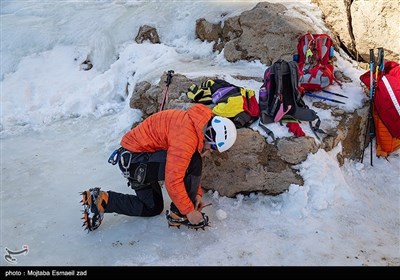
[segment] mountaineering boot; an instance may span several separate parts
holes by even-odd
[[[92,231],[98,228],[101,224],[108,201],[108,196],[107,192],[101,191],[99,187],[95,187],[81,193],[83,197],[82,201],[81,201],[84,209],[83,212],[83,218],[84,222],[82,226],[86,226],[85,229]]]
[[[168,223],[169,227],[173,226],[174,227],[180,228],[181,225],[187,226],[188,228],[195,229],[197,230],[201,228],[201,229],[205,230],[204,228],[209,225],[209,220],[208,216],[203,213],[201,213],[203,217],[203,221],[198,224],[191,224],[185,215],[180,214],[179,211],[174,211],[172,206],[171,209],[166,211],[166,216]]]

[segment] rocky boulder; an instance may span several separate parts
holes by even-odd
[[[325,22],[334,34],[336,39],[347,52],[356,60],[369,62],[369,49],[374,48],[383,47],[385,51],[385,59],[391,60],[400,61],[400,1],[371,1],[355,0],[333,1],[313,0],[319,7],[323,13]]]
[[[154,44],[158,44],[160,43],[160,39],[157,31],[156,28],[148,25],[143,25],[145,26],[141,26],[136,37],[135,38],[135,42],[137,42],[139,44],[143,43],[146,39],[147,40]]]
[[[243,12],[240,16],[233,17],[228,19],[222,24],[212,24],[203,19],[196,20],[196,34],[202,41],[214,42],[214,50],[220,50],[224,49],[225,58],[229,61],[234,62],[240,60],[258,60],[267,65],[280,58],[287,60],[291,60],[296,51],[297,44],[299,36],[307,31],[314,32],[313,24],[302,19],[287,15],[287,9],[284,5],[265,2],[258,3],[252,10]]]

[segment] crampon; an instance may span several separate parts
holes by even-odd
[[[81,194],[83,197],[81,201],[83,208],[83,215],[82,219],[84,220],[82,227],[85,227],[85,230],[92,231],[99,227],[103,219],[104,214],[104,210],[107,205],[108,200],[108,196],[106,192],[100,191],[100,187],[95,187],[97,188],[92,188],[87,191],[82,192]]]
[[[166,212],[166,216],[168,223],[169,227],[175,227],[180,228],[181,225],[187,226],[188,228],[196,230],[201,229],[205,230],[205,227],[209,226],[209,220],[208,216],[203,213],[201,213],[203,217],[203,221],[198,224],[191,224],[187,218],[186,216],[181,216],[171,211],[167,210]]]

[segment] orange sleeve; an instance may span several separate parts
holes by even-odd
[[[170,132],[170,140],[165,170],[165,185],[168,193],[172,201],[177,207],[181,213],[185,215],[194,210],[194,205],[187,193],[184,183],[184,178],[192,157],[197,149],[198,139],[193,126],[186,122],[181,122],[181,129]],[[180,121],[178,118],[176,121]]]

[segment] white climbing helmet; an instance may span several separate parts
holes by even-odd
[[[209,140],[208,143],[212,145],[214,144],[216,149],[221,153],[227,150],[232,147],[236,140],[237,136],[237,132],[236,128],[234,124],[230,119],[224,117],[216,116],[211,119],[211,125],[207,128],[205,136]]]

